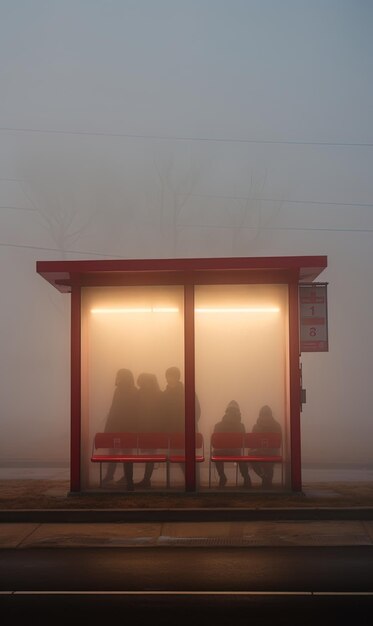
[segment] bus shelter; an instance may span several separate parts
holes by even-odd
[[[302,488],[300,419],[302,396],[301,385],[299,295],[301,284],[311,284],[327,266],[326,256],[271,257],[38,261],[36,271],[55,288],[71,297],[71,407],[70,488],[72,493],[129,489],[128,474],[132,472],[133,488],[151,487],[152,491],[200,492],[224,487],[227,492],[261,489],[299,492]],[[280,441],[275,444],[270,438],[255,440],[245,435],[242,445],[232,441],[229,450],[212,446],[214,430],[260,432],[258,417],[263,412],[271,413],[279,425]],[[120,375],[130,376],[135,390],[135,407],[123,415],[123,424],[107,425],[117,398]],[[232,412],[243,427],[230,427],[227,415]],[[176,377],[177,394],[172,396],[170,373]],[[272,480],[266,484],[261,474],[271,467]],[[144,383],[154,385],[148,397],[143,389]],[[167,434],[167,440],[149,438],[155,434]],[[100,436],[108,432],[113,434],[112,441]],[[146,485],[146,473],[151,469],[151,480]],[[262,456],[273,456],[272,464]],[[221,462],[226,479],[221,478]],[[124,433],[131,433],[131,438],[124,439]],[[111,479],[106,481],[109,466]]]

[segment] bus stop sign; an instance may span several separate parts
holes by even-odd
[[[328,351],[328,330],[327,307],[327,283],[311,283],[307,284],[299,284],[300,326],[300,352],[324,352]]]

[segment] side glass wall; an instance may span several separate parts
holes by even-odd
[[[201,415],[198,428],[204,435],[207,462],[199,468],[201,489],[209,485],[209,456],[211,435],[218,422],[220,430],[231,431],[237,428],[237,410],[228,408],[232,401],[238,405],[242,423],[247,433],[255,429],[277,430],[278,426],[269,423],[267,418],[256,426],[260,411],[272,415],[281,428],[285,451],[288,433],[288,285],[216,285],[195,287],[195,366],[196,388],[201,407]],[[253,487],[286,487],[284,478],[279,465],[273,467],[272,485],[264,484],[260,466],[254,465],[257,472],[249,466],[249,476]],[[236,488],[236,475],[238,481],[237,485],[241,488],[244,479],[239,470],[233,463],[226,463],[223,467],[226,479],[225,489]],[[220,478],[216,465],[211,466],[211,488],[219,488]]]
[[[176,392],[176,405],[184,408],[184,368],[183,287],[168,286],[164,287],[122,287],[86,288],[82,290],[82,441],[81,445],[82,490],[99,488],[100,484],[99,464],[90,462],[94,436],[99,432],[119,432],[180,431],[184,426],[182,414],[182,425],[177,422],[180,413],[165,410],[166,371],[171,367],[179,371],[180,379]],[[133,464],[132,480],[135,484],[145,479],[147,470],[152,487],[163,489],[166,485],[166,463],[156,463],[152,468],[143,464]],[[126,489],[129,478],[122,463],[110,466],[114,471],[110,473],[109,464],[102,464],[102,477],[108,479],[105,488],[114,489],[122,486]],[[178,466],[171,474],[171,481],[184,480]],[[151,442],[147,442],[146,452],[151,450]]]

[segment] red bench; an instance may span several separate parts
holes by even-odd
[[[211,463],[218,461],[226,463],[240,463],[238,462],[251,463],[255,462],[262,463],[277,463],[281,464],[281,482],[283,485],[283,469],[282,434],[279,432],[271,432],[231,433],[216,432],[211,434],[210,445],[209,474],[209,487],[211,487]],[[237,479],[238,465],[236,465],[236,485]]]
[[[91,462],[100,464],[100,488],[102,484],[102,463],[167,463],[168,458],[169,440],[168,435],[164,433],[96,433],[93,443],[91,458]],[[162,449],[162,453],[157,451]]]
[[[185,464],[185,433],[170,433],[169,437],[168,471],[167,481],[168,487],[170,484],[170,466],[173,464]],[[195,460],[196,463],[201,463],[205,461],[204,442],[202,433],[197,432],[195,436],[195,445],[196,449]]]
[[[283,476],[284,462],[282,446],[282,436],[281,432],[253,432],[245,434],[245,442],[244,461],[254,463],[252,462],[279,464],[281,465],[281,485],[283,485]]]
[[[91,462],[100,464],[100,488],[102,484],[102,463],[166,463],[166,482],[169,487],[169,466],[176,463],[185,463],[185,435],[181,433],[168,433],[146,432],[144,433],[96,433],[93,443]],[[204,441],[201,433],[196,433],[196,462],[201,463],[205,460],[204,451]]]
[[[231,463],[237,463],[242,460],[242,456],[244,452],[244,433],[230,432],[215,432],[211,434],[210,443],[209,468],[209,487],[211,487],[211,471],[212,463],[216,462]],[[236,466],[236,483],[237,485],[238,466]]]

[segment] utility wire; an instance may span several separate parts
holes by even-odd
[[[373,203],[346,202],[326,201],[297,200],[283,199],[261,198],[252,198],[249,196],[238,196],[211,194],[180,194],[178,195],[186,196],[204,198],[226,199],[231,200],[259,201],[264,202],[279,203],[300,204],[321,205],[344,206],[373,207]]]
[[[228,138],[220,138],[184,136],[150,135],[144,134],[104,132],[81,131],[50,129],[22,128],[7,127],[0,127],[0,132],[34,133],[41,134],[53,134],[85,136],[111,137],[133,139],[170,141],[224,143],[261,144],[284,145],[301,145],[320,146],[343,147],[373,147],[373,143],[369,142],[342,142],[314,141],[288,140],[272,140],[250,139]]]
[[[255,202],[266,202],[286,204],[304,204],[322,206],[341,206],[352,207],[373,208],[373,203],[358,203],[352,202],[348,203],[344,202],[319,201],[299,200],[288,200],[260,198],[255,198],[234,196],[214,195],[206,195],[192,194],[188,197],[210,198],[228,200],[239,200]],[[0,209],[9,210],[28,211],[37,212],[38,208],[32,208],[12,206],[0,206]],[[189,195],[187,194],[178,194],[181,195]]]
[[[299,204],[304,204],[324,206],[324,205],[337,206],[348,206],[372,208],[373,207],[373,203],[349,202],[327,201],[316,201],[300,199],[291,199],[259,198],[252,198],[249,196],[229,195],[215,194],[186,194],[180,193],[179,196],[184,196],[202,198],[210,198],[232,200],[256,201],[276,203]],[[0,206],[0,209],[31,210],[33,211],[38,210],[35,208],[18,207],[6,206]],[[13,178],[0,178],[0,183],[6,181],[17,182],[21,183],[26,181],[21,179]]]
[[[293,231],[316,232],[335,232],[358,233],[373,233],[373,229],[356,229],[328,227],[312,228],[314,227],[270,227],[262,226],[252,227],[240,226],[240,230],[269,231]],[[232,226],[216,225],[216,226],[196,224],[186,224],[179,227],[183,229],[188,228],[195,228],[204,229],[208,228],[213,229],[233,229],[236,227]]]
[[[0,210],[3,209],[7,210],[11,210],[26,211],[36,212],[39,210],[36,208],[31,208],[12,206],[0,206]]]
[[[0,242],[0,247],[9,247],[18,248],[56,252],[62,254],[69,254],[92,255],[103,257],[112,258],[126,258],[121,255],[117,255],[101,253],[89,251],[67,250],[62,250],[54,248],[39,246],[27,245],[23,244],[19,244]]]
[[[241,230],[270,231],[292,231],[315,232],[329,232],[352,233],[373,233],[373,229],[359,229],[337,228],[315,228],[293,227],[245,227]],[[121,255],[100,253],[91,251],[67,250],[63,250],[47,247],[12,243],[0,242],[0,247],[9,247],[56,252],[61,253],[85,255],[92,255],[110,258],[126,258]],[[191,225],[181,227],[183,228],[198,228],[200,229],[211,228],[227,230],[233,227],[221,226],[215,226],[213,227],[199,224],[197,225]]]

